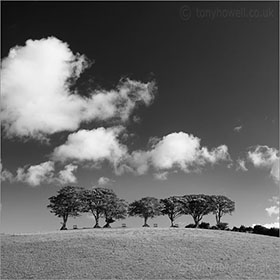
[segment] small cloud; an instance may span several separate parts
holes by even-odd
[[[24,182],[27,183],[32,186],[37,186],[44,182],[48,182],[48,183],[52,181],[54,176],[54,162],[50,161],[46,161],[48,162],[41,163],[41,164],[28,167],[20,168],[17,169],[16,181]]]
[[[58,173],[58,177],[57,179],[61,184],[76,183],[77,181],[77,180],[76,176],[72,173],[77,170],[78,166],[77,165],[69,164],[65,166],[63,170],[62,170]]]
[[[275,215],[279,215],[279,207],[277,206],[272,206],[270,207],[269,207],[265,209],[267,212],[269,216]]]
[[[245,172],[248,171],[248,170],[245,165],[245,160],[241,159],[238,159],[237,161],[237,165],[236,169],[237,171],[240,170]]]
[[[114,182],[114,181],[106,177],[100,177],[98,181],[98,185],[103,186],[109,185]]]
[[[119,142],[119,137],[121,133],[124,129],[123,127],[118,127],[106,128],[101,127],[91,130],[80,130],[76,132],[69,135],[66,142],[62,145],[55,148],[52,156],[54,160],[64,162],[68,160],[74,160],[78,162],[86,162],[99,163],[104,161],[108,161],[113,165],[116,171],[119,162],[127,155],[127,147]]]
[[[278,215],[279,218],[279,209],[280,201],[279,197],[274,196],[270,199],[269,200],[273,205],[265,209],[269,216]]]
[[[77,177],[72,173],[77,170],[78,166],[71,164],[66,165],[63,170],[59,171],[58,174],[55,174],[55,169],[54,167],[55,163],[51,161],[47,161],[37,165],[31,165],[23,167],[19,167],[16,172],[16,177],[10,172],[6,170],[2,171],[1,177],[2,181],[7,179],[10,183],[17,182],[22,182],[34,187],[38,186],[42,184],[64,184],[73,183],[77,182]]]
[[[258,168],[265,168],[270,170],[270,174],[273,179],[277,184],[279,181],[279,152],[277,149],[268,147],[269,146],[264,146],[258,145],[250,150],[248,153],[248,160],[253,163],[254,166]]]
[[[154,176],[155,179],[160,180],[167,180],[168,172],[167,171],[165,172],[155,173]]]
[[[243,127],[241,125],[239,126],[234,127],[234,129],[232,129],[236,132],[240,132],[241,131]]]
[[[2,182],[7,181],[11,183],[14,181],[14,178],[12,173],[6,169],[3,169],[2,171],[2,163],[1,165],[1,180]]]

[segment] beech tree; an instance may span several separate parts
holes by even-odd
[[[203,216],[204,216],[210,213],[214,210],[212,201],[210,196],[202,194],[195,194],[191,195],[187,195],[183,196],[179,199],[183,207],[183,213],[192,216],[195,224],[196,229],[199,225],[199,222],[202,220]]]
[[[138,216],[144,218],[144,223],[143,227],[150,227],[147,223],[148,218],[153,218],[162,214],[161,211],[161,205],[158,199],[153,197],[146,197],[136,201],[132,202],[129,206],[128,212],[129,216]]]
[[[174,196],[171,197],[163,199],[161,199],[160,202],[162,206],[162,210],[161,211],[163,215],[167,215],[169,218],[171,222],[171,227],[172,227],[176,226],[174,224],[175,219],[179,217],[184,214],[183,207],[183,206],[178,197]]]
[[[95,219],[95,223],[94,228],[100,228],[99,222],[100,218],[104,216],[104,214],[106,206],[108,207],[108,201],[112,201],[115,196],[116,196],[113,190],[105,188],[97,187],[96,188],[88,189],[89,190],[84,190],[82,196],[83,208],[83,212],[91,212],[93,215]]]
[[[59,230],[67,230],[66,224],[69,216],[75,217],[79,216],[79,212],[81,211],[82,207],[81,200],[81,196],[82,188],[73,186],[67,186],[62,188],[58,191],[58,195],[49,198],[50,202],[50,203],[47,207],[51,209],[50,212],[63,219],[62,226]]]
[[[213,207],[213,213],[215,216],[217,225],[219,225],[221,221],[222,216],[226,214],[231,214],[235,209],[235,202],[231,200],[225,196],[221,195],[213,195],[211,196]]]
[[[115,195],[113,195],[109,197],[104,206],[104,216],[106,224],[105,223],[104,228],[108,228],[112,227],[109,225],[119,219],[125,219],[125,218],[127,215],[127,210],[128,206],[125,200],[121,199],[120,199]]]

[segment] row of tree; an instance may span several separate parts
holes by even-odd
[[[199,224],[204,216],[211,213],[215,215],[217,225],[221,224],[221,218],[226,214],[231,214],[235,209],[235,203],[225,196],[219,195],[210,195],[198,194],[179,196],[172,196],[168,198],[160,199],[152,197],[146,197],[128,204],[125,200],[118,198],[114,191],[110,189],[98,187],[90,189],[85,189],[80,187],[66,186],[59,190],[57,195],[49,198],[50,203],[47,207],[57,216],[63,219],[61,230],[67,229],[66,224],[69,217],[76,217],[84,213],[92,213],[95,220],[94,228],[100,228],[99,224],[100,218],[105,218],[105,223],[104,227],[110,227],[110,224],[119,219],[124,219],[128,216],[138,216],[144,219],[144,227],[148,227],[147,220],[162,215],[167,215],[171,222],[171,227],[175,226],[174,222],[179,217],[183,215],[191,215],[194,221],[195,227],[199,227]]]

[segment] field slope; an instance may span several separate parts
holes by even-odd
[[[196,229],[179,229],[141,228],[139,229],[96,229],[46,233],[42,234],[1,235],[1,279],[115,279],[260,279],[279,279],[279,238],[266,236],[234,232]]]

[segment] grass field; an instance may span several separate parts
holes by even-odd
[[[98,229],[55,232],[41,234],[1,235],[1,279],[149,279],[279,279],[279,238],[245,233],[196,229],[140,228],[138,229]]]

